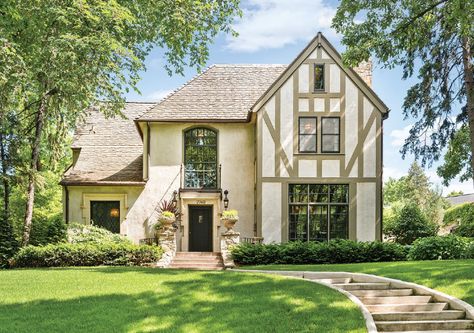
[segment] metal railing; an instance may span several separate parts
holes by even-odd
[[[263,237],[241,237],[241,241],[242,243],[255,244],[262,244],[264,239]]]
[[[212,168],[203,170],[197,170],[190,168],[186,168],[182,163],[181,168],[181,172],[180,189],[189,189],[212,190],[221,190],[221,178],[222,168],[220,164],[216,169]]]

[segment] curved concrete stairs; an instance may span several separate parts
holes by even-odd
[[[259,272],[303,278],[328,286],[343,293],[359,306],[366,320],[368,332],[417,333],[429,332],[446,333],[474,333],[474,307],[458,299],[423,286],[398,280],[366,274],[340,272],[336,273],[330,272],[299,272],[287,271],[283,272],[271,271],[245,271],[249,272]]]

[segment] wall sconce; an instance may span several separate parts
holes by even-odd
[[[224,201],[223,199],[224,205],[224,209],[227,210],[229,205],[229,201],[228,196],[229,191],[227,190],[225,190],[224,193]]]
[[[117,208],[112,208],[110,211],[110,217],[115,217],[113,218],[119,217],[120,213],[119,209]]]

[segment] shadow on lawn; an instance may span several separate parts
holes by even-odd
[[[122,290],[109,294],[61,300],[47,299],[22,303],[0,305],[0,332],[196,332],[287,332],[291,331],[344,332],[364,332],[364,326],[361,314],[356,307],[348,307],[345,297],[329,289],[309,282],[264,276],[259,274],[246,274],[226,272],[196,272],[113,267],[115,268],[83,268],[94,272],[108,274],[150,274],[163,277],[160,290],[121,294]],[[129,283],[134,280],[123,279]],[[345,318],[338,321],[333,318]]]

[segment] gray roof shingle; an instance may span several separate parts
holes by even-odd
[[[127,103],[122,112],[126,118],[118,116],[111,118],[105,118],[103,114],[94,109],[88,110],[85,119],[76,129],[72,145],[72,149],[80,149],[79,155],[75,164],[66,171],[61,182],[65,185],[80,184],[138,184],[143,183],[142,170],[142,153],[143,147],[141,138],[133,120],[154,105],[156,103]]]
[[[156,106],[144,113],[138,120],[171,121],[179,121],[190,120],[201,121],[205,120],[212,121],[247,121],[251,107],[288,66],[284,65],[238,65],[213,65],[159,102]]]

